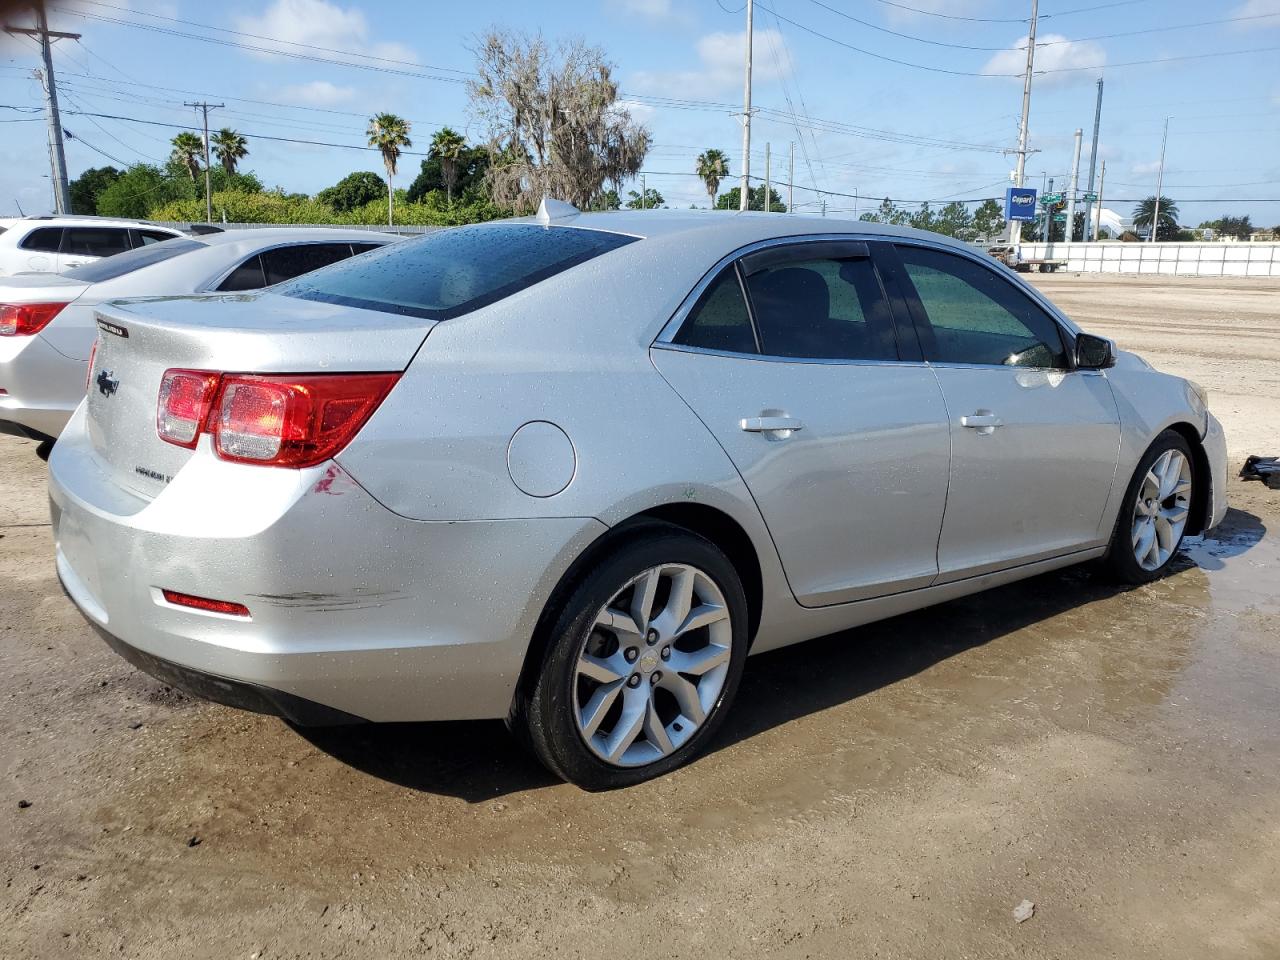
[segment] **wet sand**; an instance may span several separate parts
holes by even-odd
[[[1280,492],[1232,480],[1229,520],[1207,541],[1190,546],[1170,577],[1140,589],[1118,590],[1073,569],[751,660],[734,712],[713,752],[685,770],[629,791],[594,796],[551,780],[494,722],[312,730],[184,698],[111,655],[60,594],[52,569],[42,467],[28,443],[0,437],[0,771],[0,957],[643,957],[1277,957],[1280,946]],[[1230,436],[1248,436],[1253,397],[1216,372],[1254,363],[1274,391],[1280,320],[1250,319],[1266,334],[1239,346],[1214,331],[1232,323],[1197,292],[1166,303],[1165,289],[1099,289],[1056,275],[1045,286],[1085,324],[1207,383],[1224,418]],[[1012,911],[1024,898],[1036,903],[1034,918],[1015,924]],[[1121,293],[1133,301],[1123,322],[1108,318]]]

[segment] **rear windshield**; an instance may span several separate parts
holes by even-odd
[[[87,283],[95,283],[114,279],[137,270],[207,246],[202,242],[185,238],[177,238],[153,243],[66,271],[63,275]]]
[[[459,316],[504,298],[577,265],[632,242],[638,238],[605,231],[568,227],[546,227],[535,224],[486,224],[453,228],[394,244],[358,258],[331,265],[274,288],[274,292],[299,298],[438,320]]]

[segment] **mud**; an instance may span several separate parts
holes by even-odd
[[[189,699],[140,674],[109,652],[63,599],[52,572],[42,467],[27,443],[0,437],[0,879],[0,957],[641,957],[1276,957],[1280,952],[1280,492],[1233,481],[1229,519],[1210,539],[1188,546],[1171,577],[1128,591],[1101,584],[1083,570],[1065,571],[752,660],[731,719],[714,751],[687,769],[629,791],[595,796],[555,782],[519,751],[499,722],[310,731]],[[1207,341],[1199,357],[1146,320],[1145,338],[1205,383],[1219,347]],[[1018,924],[1013,911],[1025,900],[1035,903],[1033,918]],[[1247,363],[1275,344],[1276,320]],[[1069,298],[1095,296],[1056,276]],[[1127,291],[1146,312],[1146,292]]]

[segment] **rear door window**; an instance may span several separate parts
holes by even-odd
[[[758,353],[750,316],[741,289],[735,267],[729,267],[704,292],[673,340],[678,344],[705,349],[750,354]]]
[[[153,244],[173,239],[176,235],[162,231],[150,229],[131,230],[134,247],[139,247]]]
[[[20,245],[22,249],[40,252],[57,253],[61,246],[63,229],[59,227],[43,227],[32,231],[23,239]]]
[[[256,254],[235,268],[217,287],[218,291],[228,292],[260,289],[266,285],[261,254]]]
[[[578,265],[636,241],[636,237],[594,229],[509,223],[472,225],[442,230],[419,238],[393,243],[356,260],[335,264],[282,285],[276,292],[295,297],[438,320],[456,317],[495,302]]]
[[[351,244],[345,243],[320,243],[302,244],[275,248],[261,253],[266,276],[266,284],[271,285],[282,282],[342,260],[348,259],[351,255]]]
[[[127,229],[98,227],[67,227],[65,231],[61,252],[68,255],[83,256],[108,257],[132,249]]]

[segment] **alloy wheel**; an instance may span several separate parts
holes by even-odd
[[[1160,455],[1151,466],[1139,486],[1132,519],[1131,540],[1135,558],[1142,569],[1149,571],[1157,570],[1167,563],[1180,542],[1189,514],[1192,485],[1192,471],[1190,461],[1179,449],[1169,449]]]
[[[636,767],[657,761],[678,749],[692,737],[713,712],[724,689],[731,658],[733,632],[730,613],[722,591],[707,573],[687,564],[666,564],[648,569],[630,581],[600,609],[579,652],[574,679],[574,716],[577,730],[592,753],[605,762],[620,767]]]

